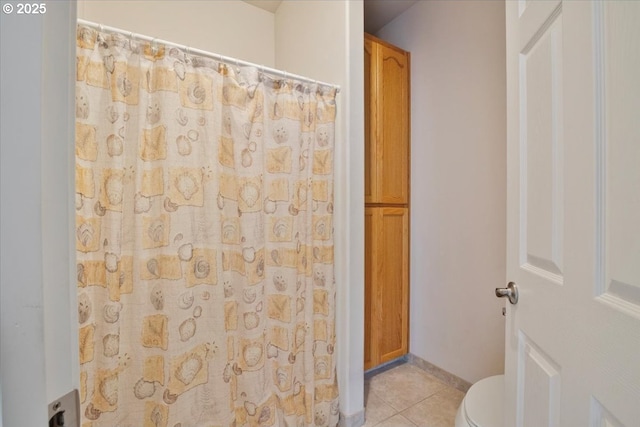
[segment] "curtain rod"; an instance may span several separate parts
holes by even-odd
[[[137,40],[142,40],[147,42],[163,44],[169,47],[177,48],[191,54],[195,54],[217,60],[229,65],[238,65],[254,67],[268,74],[286,79],[290,78],[333,88],[339,93],[341,86],[316,80],[257,64],[205,51],[174,43],[164,40],[147,36],[100,24],[82,19],[77,19],[78,24],[90,27],[97,30],[124,35]]]

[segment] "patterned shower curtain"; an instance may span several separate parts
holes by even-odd
[[[333,165],[335,89],[319,85],[272,78],[253,67],[230,66],[174,48],[79,26],[77,33],[76,150],[76,220],[82,420],[82,427],[336,426],[338,419],[338,394],[335,367],[335,302],[333,228]]]

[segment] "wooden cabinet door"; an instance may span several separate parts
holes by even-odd
[[[365,272],[364,276],[365,280],[365,302],[364,313],[365,317],[364,334],[364,369],[367,370],[378,364],[377,349],[373,348],[374,326],[372,315],[374,299],[372,298],[373,290],[373,278],[374,274],[373,269],[374,264],[372,258],[374,250],[373,249],[374,244],[372,240],[375,235],[373,228],[374,222],[374,211],[379,208],[365,208]]]
[[[409,57],[408,53],[370,35],[365,35],[364,57],[365,69],[365,201],[368,205],[365,210],[365,369],[370,369],[380,364],[406,354],[408,350],[408,331],[409,237],[408,233],[409,155]]]
[[[372,195],[364,201],[369,203],[408,204],[409,133],[409,53],[379,41],[364,39],[371,43],[371,72],[364,74],[371,79],[369,86],[371,92],[365,100],[371,103],[370,117],[365,117],[366,135],[369,139],[368,143],[369,157],[366,164],[370,168],[368,174],[372,181],[368,189]],[[365,54],[365,64],[369,54]],[[368,45],[365,41],[365,53]]]
[[[364,76],[365,84],[364,88],[365,102],[365,164],[365,203],[375,203],[377,191],[377,168],[376,163],[377,159],[376,140],[376,90],[374,86],[376,79],[376,63],[377,51],[376,46],[371,39],[365,37],[364,50]]]
[[[378,209],[378,214],[374,221],[374,230],[378,243],[372,258],[375,277],[375,297],[378,301],[377,314],[378,319],[377,332],[377,348],[380,364],[401,356],[407,353],[408,321],[408,280],[409,240],[408,229],[409,221],[407,208],[398,208],[384,207]]]
[[[370,309],[365,309],[365,370],[403,355],[408,352],[408,306],[409,260],[408,209],[396,207],[374,207],[365,209],[365,303]]]

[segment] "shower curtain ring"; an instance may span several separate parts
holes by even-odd
[[[134,50],[133,44],[135,41],[134,36],[135,36],[133,32],[130,32],[129,39],[129,48],[132,50]]]

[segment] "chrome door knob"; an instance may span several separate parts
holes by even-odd
[[[496,288],[495,293],[497,297],[502,298],[507,297],[512,305],[518,303],[518,290],[517,285],[513,282],[509,282],[506,288]]]

